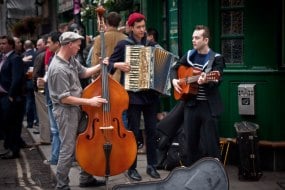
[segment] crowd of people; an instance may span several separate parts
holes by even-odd
[[[158,32],[152,28],[146,29],[146,17],[140,13],[131,13],[126,22],[128,30],[120,31],[121,16],[115,12],[111,12],[106,16],[104,32],[106,57],[102,60],[101,53],[101,37],[97,36],[89,42],[85,49],[85,55],[81,55],[82,59],[78,59],[84,38],[73,26],[61,25],[58,30],[41,36],[34,45],[33,41],[27,38],[22,45],[19,38],[6,35],[0,36],[0,139],[4,140],[4,151],[0,153],[1,159],[9,159],[20,158],[20,148],[29,147],[20,136],[25,119],[27,128],[34,128],[33,132],[40,135],[40,145],[52,145],[50,159],[44,161],[45,164],[57,165],[56,177],[57,181],[56,189],[70,189],[68,177],[72,162],[76,160],[74,156],[78,126],[82,113],[80,105],[100,107],[104,104],[108,103],[106,99],[100,96],[89,98],[80,97],[85,86],[82,86],[81,79],[87,78],[90,83],[99,75],[102,64],[106,64],[109,71],[113,78],[123,86],[125,74],[131,70],[130,64],[125,61],[125,50],[127,45],[140,45],[161,48],[158,43]],[[184,111],[184,121],[183,128],[185,135],[185,152],[184,165],[189,166],[202,157],[209,156],[219,158],[218,140],[219,141],[217,120],[222,111],[222,105],[218,89],[220,79],[212,82],[207,80],[207,73],[211,71],[218,71],[221,77],[225,64],[222,56],[209,48],[210,33],[206,26],[197,26],[193,33],[193,50],[189,50],[173,67],[171,71],[171,81],[174,89],[179,93],[183,91],[178,75],[180,66],[184,66],[199,69],[201,74],[197,82],[198,86],[198,94],[192,94],[185,99],[178,100],[185,102]],[[156,133],[156,123],[168,115],[160,113],[160,95],[152,89],[136,92],[128,91],[129,100],[128,109],[123,112],[122,118],[126,129],[132,131],[137,141],[142,141],[147,160],[146,173],[153,178],[161,178],[156,167],[157,163],[156,146],[157,142]],[[79,183],[79,187],[100,186],[105,185],[105,181],[97,180],[90,174],[81,169]],[[137,158],[127,171],[128,178],[137,181],[141,181],[142,177],[136,169],[137,165]],[[144,137],[140,139],[140,133]]]

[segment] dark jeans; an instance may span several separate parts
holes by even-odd
[[[38,121],[38,119],[36,110],[35,97],[34,93],[33,82],[32,80],[29,80],[25,83],[27,84],[26,101],[26,107],[27,121],[28,127],[33,127],[34,120],[36,120],[37,123]]]
[[[22,142],[21,135],[23,118],[25,113],[25,99],[24,97],[20,97],[14,98],[13,102],[12,102],[8,99],[8,95],[1,95],[0,98],[0,113],[1,127],[3,132],[4,138],[4,146],[6,149],[10,149],[15,155],[19,154],[20,147]]]
[[[185,104],[184,113],[184,126],[183,124],[185,135],[185,156],[186,158],[184,162],[186,166],[189,166],[199,159],[206,156],[218,158],[220,157],[219,147],[218,122],[217,118],[212,116],[208,103],[208,101],[197,101],[195,105],[190,106]]]
[[[138,138],[140,125],[141,116],[141,113],[143,113],[144,120],[145,126],[146,143],[147,149],[146,155],[147,157],[147,161],[148,165],[156,165],[157,163],[156,151],[157,145],[155,137],[156,137],[156,117],[157,109],[156,104],[140,105],[138,105],[130,104],[127,112],[128,118],[128,129],[132,131],[133,131],[137,141]],[[131,169],[135,169],[137,165],[137,158],[134,163],[130,168]]]

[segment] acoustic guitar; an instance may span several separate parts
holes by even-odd
[[[178,68],[178,77],[179,81],[178,83],[182,89],[182,91],[181,93],[177,92],[174,88],[174,98],[177,100],[183,100],[187,99],[190,95],[196,95],[198,92],[198,84],[197,82],[202,72],[201,70],[196,68],[184,66],[183,65]],[[206,80],[209,81],[218,82],[220,75],[219,71],[212,71],[208,73],[206,73]]]

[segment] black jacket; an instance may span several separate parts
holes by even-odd
[[[15,98],[24,95],[25,81],[24,62],[23,64],[22,58],[13,51],[7,58],[5,62],[3,63],[2,68],[0,74],[0,83],[3,88],[8,92],[9,97]]]
[[[37,55],[36,53],[34,61],[33,78],[34,90],[36,91],[38,90],[37,85],[37,78],[40,77],[44,77],[45,73],[45,62],[44,64],[45,54],[46,53],[45,48],[44,50],[37,52]]]

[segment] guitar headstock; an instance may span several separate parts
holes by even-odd
[[[209,81],[218,82],[218,81],[220,78],[220,72],[218,71],[212,71],[206,74],[206,80]]]

